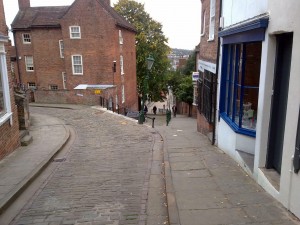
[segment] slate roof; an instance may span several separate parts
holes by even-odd
[[[56,7],[31,7],[23,10],[19,10],[19,11],[14,20],[12,23],[12,29],[23,29],[35,27],[52,27],[60,27],[60,24],[59,19],[63,17],[69,8],[71,6],[58,6]]]
[[[71,8],[74,3],[70,6],[59,6],[37,7],[32,7],[22,10],[20,9],[11,25],[13,30],[20,29],[25,29],[37,27],[60,27],[60,20],[67,12]],[[126,29],[136,32],[135,27],[128,22],[121,16],[111,7],[105,3],[101,0],[96,0],[115,20],[117,25]]]

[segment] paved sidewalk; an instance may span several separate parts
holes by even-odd
[[[64,146],[69,137],[69,130],[65,125],[63,121],[56,118],[45,115],[35,114],[31,114],[31,122],[30,133],[33,137],[32,143],[28,146],[22,146],[17,149],[7,157],[0,161],[0,214],[7,208],[41,171],[58,151]]]
[[[285,208],[268,194],[237,165],[232,159],[210,143],[207,138],[196,131],[196,120],[179,115],[172,119],[169,126],[156,126],[156,129],[163,135],[164,139],[166,180],[169,216],[171,225],[225,225],[229,224],[238,225],[244,224],[261,225],[291,225],[300,224],[289,214]]]

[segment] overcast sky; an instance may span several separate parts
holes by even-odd
[[[135,0],[141,3],[145,3],[145,9],[150,15],[153,19],[159,22],[163,25],[163,31],[165,35],[169,40],[169,45],[171,48],[194,49],[197,44],[198,46],[200,39],[200,12],[201,7],[200,0]],[[4,0],[4,5],[7,23],[9,27],[18,11],[18,0]],[[41,6],[68,5],[72,4],[74,0],[31,0],[31,6]],[[112,5],[118,2],[118,0],[111,0]]]

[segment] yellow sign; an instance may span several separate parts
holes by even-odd
[[[93,93],[97,94],[101,94],[101,90],[95,90],[95,92]]]

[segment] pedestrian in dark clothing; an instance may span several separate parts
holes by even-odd
[[[177,106],[175,105],[174,104],[172,108],[173,114],[173,116],[176,117],[177,110]]]
[[[155,106],[154,105],[153,110],[154,115],[156,115],[157,107]]]
[[[146,115],[148,111],[148,109],[146,105],[144,105],[144,115]]]

